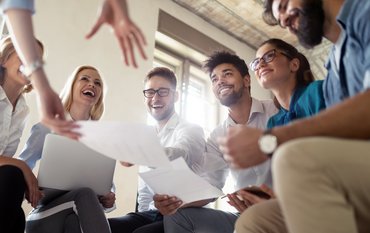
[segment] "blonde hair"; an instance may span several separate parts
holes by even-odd
[[[104,110],[104,94],[105,90],[104,86],[105,86],[101,75],[98,69],[92,66],[87,65],[83,65],[76,68],[69,77],[62,91],[60,96],[62,100],[63,105],[66,111],[69,112],[71,108],[73,100],[73,88],[78,76],[78,75],[82,70],[89,69],[96,71],[102,81],[101,83],[102,91],[101,95],[98,100],[98,101],[92,108],[90,112],[90,116],[92,120],[98,120],[102,117]]]
[[[4,71],[5,73],[3,66],[9,58],[14,52],[16,52],[15,48],[10,36],[5,36],[0,42],[0,64],[1,68],[0,75],[0,84],[3,84],[5,76]],[[23,90],[22,93],[28,93],[33,90],[33,88],[32,84],[27,84],[29,85],[25,85]],[[44,53],[44,47],[41,41],[40,41],[36,39],[37,43],[40,47],[42,52],[43,55]]]

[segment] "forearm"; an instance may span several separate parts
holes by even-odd
[[[292,139],[313,136],[322,136],[357,139],[370,139],[370,89],[364,92],[344,101],[337,105],[322,112],[314,117],[296,121],[289,125],[275,128],[271,132],[278,137],[279,144],[283,143]]]
[[[25,165],[26,164],[22,161],[14,158],[1,155],[0,158],[0,166],[11,165],[17,167],[22,170],[23,170],[23,169]]]
[[[27,66],[37,61],[42,59],[38,50],[36,40],[34,36],[33,28],[32,24],[31,11],[19,9],[10,9],[6,11],[6,17],[7,25],[11,33],[12,40],[19,56],[23,64]],[[42,68],[36,70],[30,77],[35,89],[40,90],[49,87],[49,84],[45,74]]]

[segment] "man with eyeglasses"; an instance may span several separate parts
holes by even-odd
[[[287,126],[275,128],[265,134],[260,130],[245,128],[230,130],[228,137],[220,140],[229,162],[239,167],[247,167],[252,166],[269,158],[268,154],[273,154],[273,174],[278,200],[269,201],[251,208],[244,212],[236,223],[236,232],[297,232],[301,233],[342,232],[369,232],[370,226],[370,103],[370,0],[266,0],[265,5],[264,20],[271,25],[280,25],[297,36],[301,44],[310,47],[320,44],[323,37],[334,43],[327,64],[328,75],[325,80],[323,89],[326,103],[329,108],[314,117],[297,121]],[[268,135],[272,140],[265,141],[268,148],[259,143]],[[246,150],[252,145],[256,145],[254,150]]]
[[[167,68],[163,67],[158,67],[151,70],[147,75],[144,82],[146,87],[143,91],[145,104],[149,113],[157,122],[156,126],[161,145],[165,148],[165,151],[170,160],[180,157],[184,158],[188,165],[194,172],[198,172],[203,159],[203,155],[205,144],[203,129],[199,126],[185,122],[175,113],[175,103],[178,99],[178,93],[176,90],[177,83],[175,74]],[[139,233],[156,233],[154,232],[163,233],[163,216],[158,209],[164,208],[171,211],[174,208],[179,208],[182,204],[181,200],[168,195],[156,195],[156,204],[153,199],[155,195],[142,179],[139,179],[138,196],[138,212],[128,214],[122,217],[109,219],[109,223],[111,227],[112,233],[119,233],[123,232],[128,233],[132,232]],[[139,170],[144,171],[152,169],[148,167],[140,166]],[[125,167],[131,164],[123,163]],[[162,214],[170,214],[170,212],[166,212]],[[167,206],[170,201],[170,207]],[[163,207],[157,205],[165,205]]]
[[[272,181],[270,166],[270,161],[265,161],[264,163],[248,169],[241,170],[230,167],[223,158],[223,153],[219,150],[218,138],[225,135],[228,128],[234,127],[239,124],[265,129],[268,119],[277,112],[277,110],[272,100],[260,101],[251,97],[250,90],[250,77],[246,63],[240,58],[227,52],[215,52],[206,62],[204,67],[209,74],[214,94],[221,104],[227,107],[228,111],[228,117],[222,124],[215,128],[208,138],[207,143],[203,168],[205,172],[203,175],[207,181],[220,189],[225,185],[226,179],[230,172],[233,179],[235,191],[251,185],[262,185],[271,187]],[[234,224],[240,213],[234,213],[208,208],[184,208],[178,210],[175,214],[164,217],[164,222],[165,232],[188,233],[201,233],[205,232],[220,233],[232,233],[234,230]],[[243,201],[239,200],[236,193],[228,194],[228,203],[234,207],[241,213],[248,207]]]

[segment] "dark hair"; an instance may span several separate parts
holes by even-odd
[[[144,84],[154,76],[159,76],[169,81],[173,88],[176,89],[177,83],[176,75],[175,75],[173,71],[165,67],[156,67],[154,68],[148,72],[144,81]]]
[[[268,44],[272,45],[285,54],[291,59],[298,58],[300,63],[299,68],[297,72],[297,87],[300,86],[306,86],[310,83],[314,81],[315,79],[312,73],[309,62],[305,56],[301,53],[293,46],[286,42],[280,39],[272,38],[262,43],[259,47],[264,46],[262,45]]]
[[[228,63],[234,65],[236,68],[240,73],[243,78],[247,75],[249,76],[248,67],[244,60],[237,56],[225,51],[218,51],[214,53],[206,60],[204,66],[203,64],[203,69],[210,75],[215,67],[221,64]]]
[[[272,26],[278,25],[278,21],[277,20],[273,15],[272,10],[272,6],[273,0],[265,0],[264,3],[264,10],[262,14],[262,17],[265,23]]]

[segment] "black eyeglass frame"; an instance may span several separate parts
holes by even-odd
[[[161,97],[167,97],[171,91],[175,91],[170,88],[166,88],[162,87],[164,88],[160,88],[156,90],[152,88],[144,90],[143,91],[144,96],[147,98],[153,98],[155,95],[156,94]],[[166,92],[161,92],[161,91],[165,91]],[[148,93],[152,92],[151,93],[151,94]]]
[[[292,56],[282,51],[280,51],[276,49],[272,49],[263,54],[261,57],[257,58],[256,58],[250,62],[249,66],[252,71],[257,71],[261,60],[263,60],[265,64],[272,62],[276,57],[276,53],[279,53],[289,58],[290,59],[292,59]],[[268,56],[272,54],[274,56],[268,57]]]

